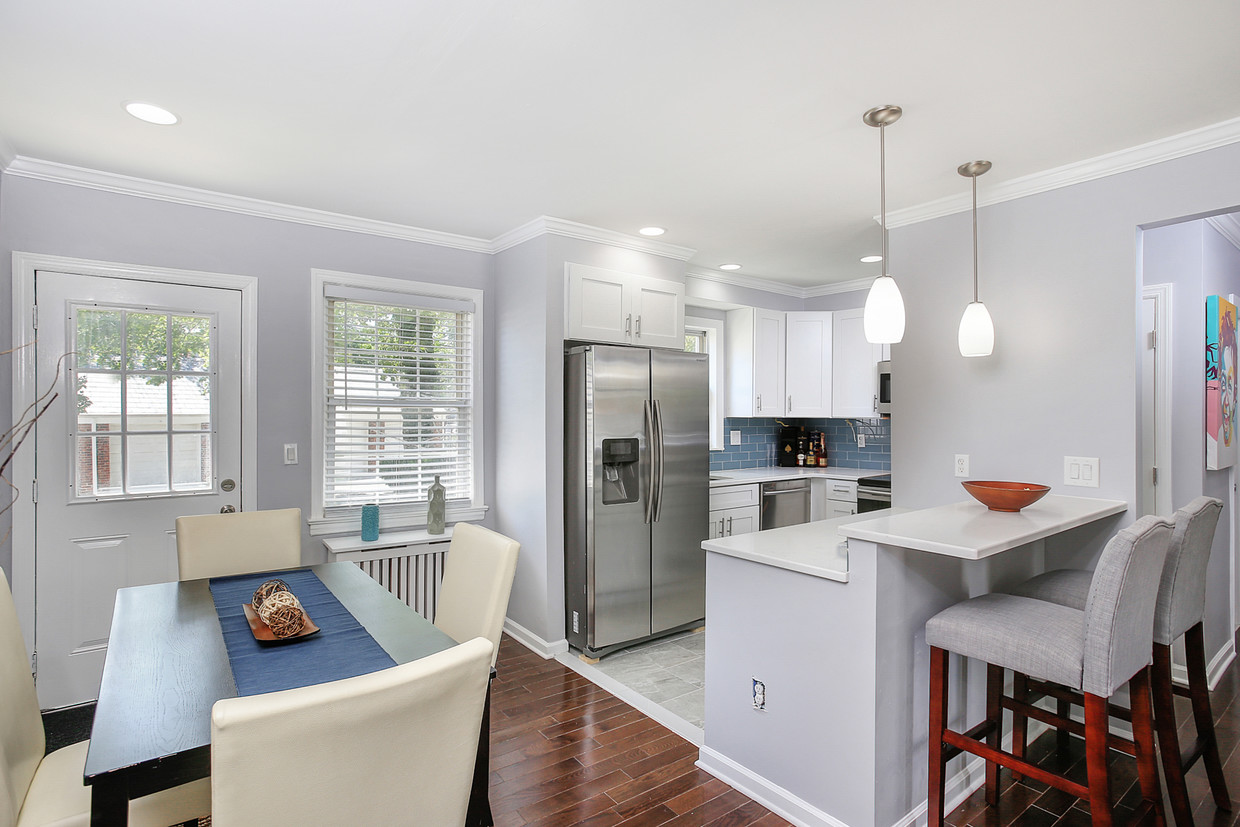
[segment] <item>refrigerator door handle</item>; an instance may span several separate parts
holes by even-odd
[[[650,476],[648,485],[644,516],[644,522],[648,525],[654,521],[654,508],[656,493],[656,477],[657,451],[655,447],[657,437],[654,424],[654,409],[651,400],[645,400],[644,407],[645,432],[648,446]]]
[[[661,406],[659,400],[653,400],[655,433],[654,456],[657,461],[657,495],[654,501],[653,521],[657,522],[660,518],[661,512],[664,478],[664,433]]]

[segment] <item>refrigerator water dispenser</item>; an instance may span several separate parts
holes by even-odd
[[[639,493],[639,487],[637,474],[639,453],[637,438],[602,439],[602,500],[605,505],[637,502]]]

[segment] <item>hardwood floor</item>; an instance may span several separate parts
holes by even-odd
[[[566,827],[573,825],[640,827],[783,827],[789,823],[695,766],[698,748],[556,661],[544,660],[505,636],[501,647],[492,699],[490,798],[496,827]]]

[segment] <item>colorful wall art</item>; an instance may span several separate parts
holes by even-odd
[[[1236,335],[1237,313],[1235,305],[1219,296],[1207,296],[1206,308],[1206,467],[1210,471],[1229,467],[1236,463],[1237,427],[1237,342]]]

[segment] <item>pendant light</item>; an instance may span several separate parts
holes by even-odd
[[[974,161],[959,166],[957,171],[962,176],[972,178],[973,261],[973,278],[974,294],[973,301],[967,305],[961,320],[958,333],[958,345],[961,355],[965,357],[989,356],[993,353],[994,339],[994,327],[989,313],[978,297],[978,242],[977,219],[977,177],[989,171],[992,165],[989,161]]]
[[[863,326],[867,341],[873,344],[889,344],[901,342],[905,326],[905,310],[901,294],[895,281],[887,272],[888,260],[888,239],[886,223],[885,180],[885,127],[899,120],[902,114],[901,106],[887,105],[868,110],[863,116],[863,120],[867,125],[879,128],[880,136],[880,220],[882,236],[882,274],[872,285],[866,299],[863,315]]]

